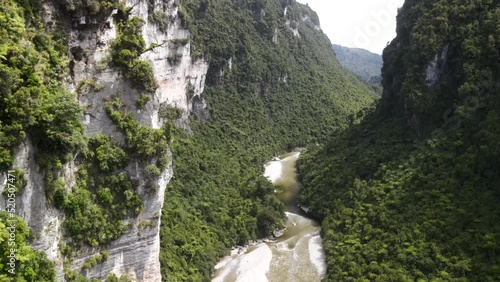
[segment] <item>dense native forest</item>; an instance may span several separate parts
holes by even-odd
[[[34,0],[22,1],[3,1],[0,12],[0,170],[5,171],[13,166],[16,147],[25,142],[34,148],[35,160],[43,172],[46,202],[66,214],[63,225],[65,241],[60,244],[65,266],[65,278],[69,281],[85,281],[84,271],[107,259],[108,253],[100,252],[86,262],[81,272],[68,269],[69,263],[81,247],[101,248],[121,236],[127,229],[122,220],[135,217],[144,207],[136,183],[128,174],[126,168],[133,160],[139,160],[152,180],[170,161],[166,156],[167,147],[173,151],[174,177],[168,187],[162,218],[160,259],[164,281],[208,281],[214,265],[229,247],[267,235],[284,224],[283,205],[276,199],[267,180],[262,177],[263,163],[274,155],[295,147],[327,140],[334,134],[359,121],[364,114],[360,110],[370,106],[377,96],[369,87],[342,69],[331,51],[331,43],[319,29],[318,17],[310,8],[291,1],[266,0],[216,1],[187,0],[175,2],[182,25],[191,31],[192,57],[206,59],[210,64],[204,96],[208,104],[207,120],[191,115],[190,120],[191,133],[187,133],[168,122],[160,129],[154,130],[140,124],[123,107],[119,99],[109,101],[103,106],[118,130],[126,137],[123,144],[107,135],[85,136],[77,94],[90,88],[98,94],[101,87],[91,80],[82,81],[73,94],[65,89],[70,82],[68,39],[69,21],[44,23],[41,1]],[[146,20],[164,30],[170,22],[159,12],[146,19],[133,18],[124,2],[62,0],[53,2],[66,15],[83,11],[93,21],[100,21],[116,9],[117,38],[110,47],[109,66],[122,72],[133,88],[149,94],[156,88],[150,65],[138,58],[147,49],[140,31]],[[33,236],[23,224],[17,245],[22,247],[18,260],[29,263],[17,264],[17,277],[1,277],[2,281],[49,281],[54,279],[53,265],[43,254],[34,251],[28,246]],[[74,184],[69,190],[61,175],[62,167],[71,160],[79,167]],[[16,171],[20,194],[26,184],[21,171]],[[0,245],[4,254],[7,233],[0,231]],[[110,275],[106,281],[128,281],[126,277]],[[172,109],[164,115],[175,120],[179,113]],[[2,275],[9,267],[1,260]],[[6,224],[6,215],[2,215],[0,227]],[[141,98],[137,103],[139,107],[148,101]]]
[[[500,77],[500,6],[498,1],[489,0],[469,1],[423,1],[407,0],[398,15],[397,36],[384,51],[383,83],[384,94],[376,110],[360,124],[354,126],[324,145],[309,147],[298,163],[302,185],[301,201],[312,208],[322,220],[322,231],[328,266],[327,281],[500,281]]]

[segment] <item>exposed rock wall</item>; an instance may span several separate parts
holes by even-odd
[[[141,110],[136,109],[135,102],[140,95],[128,83],[122,79],[118,71],[108,68],[98,71],[98,65],[108,54],[110,44],[116,36],[116,29],[110,16],[103,27],[96,32],[76,30],[73,36],[79,38],[85,37],[89,39],[87,48],[90,60],[74,64],[80,68],[74,70],[76,86],[78,81],[93,74],[99,84],[105,85],[104,89],[96,93],[90,93],[80,97],[80,103],[88,109],[84,121],[87,127],[87,135],[102,133],[119,135],[102,107],[103,101],[118,95],[129,111],[133,112],[137,120],[153,128],[160,128],[165,121],[159,117],[158,112],[162,105],[170,105],[183,110],[182,116],[176,123],[188,129],[188,115],[192,110],[195,103],[198,111],[203,111],[206,106],[202,96],[208,64],[203,60],[192,61],[189,42],[185,44],[177,43],[189,38],[189,31],[183,28],[177,16],[177,10],[172,1],[165,2],[156,0],[151,11],[147,1],[127,1],[127,6],[132,7],[131,14],[144,19],[143,36],[147,46],[154,45],[158,46],[141,55],[141,59],[149,62],[152,66],[158,87],[151,101]],[[157,188],[153,193],[146,193],[145,183],[140,183],[139,192],[144,203],[144,209],[136,219],[132,220],[133,228],[105,249],[109,254],[109,258],[101,264],[89,270],[85,275],[89,278],[103,278],[111,271],[118,275],[127,274],[131,278],[138,281],[161,281],[159,258],[160,247],[159,234],[161,209],[163,205],[165,189],[173,173],[171,163],[158,179]],[[150,12],[163,12],[176,20],[170,23],[166,32],[162,32],[155,23],[148,21]],[[89,257],[96,253],[96,250],[88,250],[85,254],[75,259],[72,264],[73,269],[78,270]],[[143,170],[137,164],[129,168],[130,175],[138,180],[142,179]],[[152,227],[140,228],[140,222],[155,222]],[[178,64],[171,64],[167,58],[175,56],[179,58]],[[204,105],[199,109],[196,101],[200,101]],[[81,46],[82,42],[77,40],[73,42]]]
[[[77,93],[80,104],[85,110],[82,119],[87,137],[102,133],[113,136],[122,143],[124,139],[104,110],[104,103],[118,96],[126,108],[140,122],[153,128],[160,128],[165,121],[157,114],[162,105],[170,105],[183,110],[182,117],[175,122],[189,131],[188,116],[192,111],[205,118],[209,118],[205,102],[202,97],[208,65],[204,59],[192,60],[190,50],[189,31],[182,27],[173,0],[169,1],[156,0],[151,8],[147,0],[127,1],[127,6],[133,7],[131,13],[144,19],[143,36],[147,46],[158,45],[142,55],[141,59],[149,62],[153,68],[156,82],[159,86],[152,98],[141,110],[136,107],[136,100],[142,95],[124,80],[120,71],[106,65],[105,60],[109,55],[110,45],[117,35],[116,27],[111,14],[104,22],[90,23],[83,16],[80,21],[72,19],[72,27],[69,33],[70,67],[71,76],[67,89]],[[131,228],[121,237],[105,248],[83,248],[71,262],[70,268],[79,271],[86,260],[101,251],[106,251],[110,254],[107,260],[83,273],[86,277],[104,279],[111,271],[119,276],[125,274],[136,281],[161,281],[159,257],[160,248],[159,233],[161,213],[166,187],[173,174],[171,162],[157,179],[156,188],[147,187],[144,178],[145,173],[136,160],[127,169],[132,178],[139,181],[139,193],[145,206],[137,218],[127,219],[126,225],[130,223]],[[57,281],[64,281],[62,258],[59,248],[60,243],[63,239],[62,224],[65,215],[47,203],[43,185],[43,175],[34,158],[35,151],[28,139],[17,151],[14,167],[22,169],[28,184],[17,200],[19,214],[24,218],[35,235],[33,248],[47,252],[48,258],[56,263]],[[165,33],[160,30],[157,25],[148,20],[150,12],[163,12],[172,18]],[[60,176],[64,179],[68,189],[74,184],[77,167],[73,162],[65,165]],[[45,6],[46,21],[54,21],[60,13],[57,3],[49,1]],[[83,88],[87,80],[94,80],[101,90]],[[179,58],[178,63],[172,65],[168,59],[171,55]],[[0,175],[0,183],[6,183],[6,175]],[[0,207],[5,208],[5,201],[0,201]],[[148,227],[144,227],[143,222],[149,222]]]
[[[430,62],[429,63],[426,69],[426,84],[427,86],[431,86],[435,84],[439,81],[441,74],[443,73],[446,62],[448,51],[449,45],[445,45],[440,55],[436,54],[432,61]]]
[[[157,44],[157,47],[141,55],[141,59],[149,61],[154,69],[155,77],[159,87],[156,92],[153,102],[154,106],[151,112],[151,125],[155,128],[160,127],[162,122],[158,114],[158,106],[165,104],[171,105],[183,110],[182,118],[180,120],[182,126],[187,127],[187,119],[188,115],[193,109],[193,103],[202,99],[201,95],[204,89],[206,74],[208,70],[208,64],[204,59],[192,60],[190,51],[191,47],[189,41],[186,44],[178,43],[190,37],[189,31],[181,26],[181,22],[177,19],[169,24],[168,28],[166,33],[162,32],[155,23],[146,21],[143,31],[143,36],[148,47],[152,44]],[[165,3],[160,0],[154,0],[154,11],[162,12],[172,17],[177,18],[178,8],[174,6],[174,1],[172,0]],[[148,19],[148,5],[147,1],[139,1],[129,0],[127,4],[134,7],[131,13],[144,19]],[[178,56],[178,61],[175,65],[168,62],[168,57]],[[206,105],[201,108],[205,109]]]
[[[163,204],[166,187],[173,174],[171,163],[166,170],[162,173],[157,182],[158,186],[157,190],[152,193],[144,193],[144,183],[141,183],[140,193],[144,204],[143,210],[137,218],[128,220],[134,225],[123,236],[110,244],[107,248],[98,250],[89,248],[72,261],[71,268],[75,270],[80,270],[86,260],[93,256],[99,251],[106,250],[109,254],[108,259],[84,273],[87,278],[105,278],[111,271],[118,276],[126,274],[134,281],[146,281],[157,282],[161,281],[159,257],[160,245],[159,231],[161,211]],[[131,167],[130,172],[132,175],[136,173],[142,174],[141,168],[137,167]],[[147,227],[141,227],[141,222],[146,222],[153,224]],[[138,166],[137,162],[134,166]]]

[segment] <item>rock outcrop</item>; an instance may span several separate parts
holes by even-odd
[[[156,129],[160,128],[166,120],[158,115],[161,106],[171,106],[181,110],[183,115],[174,122],[189,131],[188,115],[192,112],[206,119],[210,118],[202,94],[209,64],[203,59],[194,60],[191,56],[188,30],[182,27],[174,1],[140,1],[127,1],[127,6],[132,7],[131,15],[141,17],[145,22],[142,31],[143,38],[150,49],[141,55],[140,59],[149,62],[153,69],[156,82],[158,87],[149,102],[139,109],[135,103],[141,94],[124,79],[120,70],[112,68],[106,64],[111,44],[118,34],[113,18],[116,10],[102,22],[96,22],[80,15],[72,15],[68,40],[70,55],[70,69],[71,77],[67,83],[68,90],[77,93],[79,102],[84,109],[82,120],[87,138],[101,133],[113,136],[120,142],[124,142],[124,138],[107,115],[104,108],[105,102],[117,97],[140,123]],[[124,223],[130,227],[123,236],[103,248],[85,248],[79,251],[68,268],[80,272],[88,278],[104,279],[111,271],[118,276],[125,274],[135,281],[145,281],[152,282],[161,281],[159,256],[160,246],[159,234],[161,213],[166,187],[173,174],[171,162],[156,180],[156,190],[146,186],[145,173],[138,161],[133,160],[127,169],[130,176],[140,184],[138,190],[144,205],[142,212],[135,218],[129,218]],[[58,281],[65,281],[60,245],[65,241],[62,223],[65,215],[46,201],[44,189],[43,173],[35,161],[35,149],[28,140],[17,149],[14,167],[23,170],[27,185],[17,200],[19,215],[25,220],[35,236],[32,247],[46,252],[49,259],[55,262]],[[53,21],[64,17],[58,2],[49,2],[44,5],[46,22]],[[60,174],[69,189],[75,181],[75,175],[78,169],[74,162],[66,164]],[[86,260],[101,251],[106,251],[110,256],[103,262],[82,273],[81,269]],[[150,21],[150,13],[162,12],[171,18],[167,30],[161,30],[157,24]],[[83,89],[84,84],[91,80],[99,89]],[[6,183],[6,175],[0,175],[0,183]],[[170,62],[168,58],[177,57],[176,63]],[[4,208],[5,202],[0,200],[0,207]]]
[[[446,64],[446,62],[448,51],[449,45],[445,45],[440,55],[436,54],[432,61],[430,62],[429,63],[426,69],[426,79],[425,81],[427,86],[431,86],[435,84],[439,81],[440,78],[442,73],[444,72],[444,68]]]

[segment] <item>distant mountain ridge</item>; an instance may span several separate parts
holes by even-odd
[[[358,48],[353,48],[341,46],[342,45],[333,44],[332,47],[335,53],[337,58],[343,67],[359,76],[364,80],[371,83],[380,84],[381,80],[381,70],[383,63],[382,56],[378,54],[373,53],[367,50]]]

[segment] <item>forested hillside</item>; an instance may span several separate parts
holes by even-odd
[[[356,74],[360,76],[364,80],[370,83],[379,84],[381,81],[381,70],[383,62],[381,55],[372,53],[370,51],[358,48],[352,48],[341,46],[342,45],[333,44],[332,47],[335,53],[337,58],[343,67]]]
[[[384,51],[383,83],[384,89],[383,97],[376,110],[362,122],[324,145],[310,147],[298,162],[302,184],[301,201],[322,218],[322,231],[328,266],[328,281],[500,281],[500,275],[500,120],[500,9],[498,1],[423,1],[407,0],[398,15],[397,36]]]
[[[319,23],[315,12],[293,1],[264,0],[216,1],[184,0],[179,8],[186,26],[191,30],[193,55],[207,57],[210,65],[204,94],[209,110],[209,120],[201,120],[193,115],[191,120],[192,136],[177,133],[173,147],[174,163],[174,178],[168,187],[162,220],[162,252],[161,257],[163,276],[166,281],[208,281],[214,265],[227,247],[265,236],[283,224],[283,207],[273,194],[270,184],[262,175],[264,163],[274,155],[311,142],[321,142],[358,120],[357,111],[372,104],[374,94],[352,75],[343,70],[334,57],[327,37],[319,31]]]

